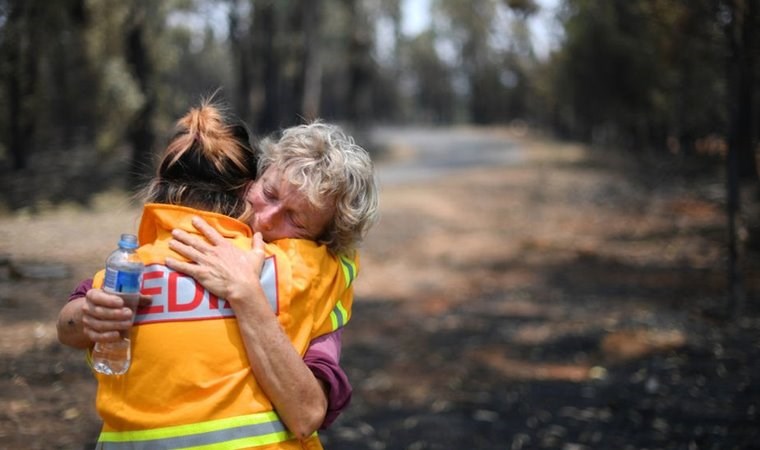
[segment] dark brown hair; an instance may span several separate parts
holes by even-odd
[[[247,210],[244,194],[249,182],[256,178],[259,152],[251,140],[247,127],[242,121],[226,116],[222,107],[205,100],[197,107],[193,108],[177,122],[175,134],[170,141],[158,165],[156,176],[144,190],[144,200],[148,202],[181,205],[219,213],[238,218]]]

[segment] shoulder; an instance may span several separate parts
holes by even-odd
[[[298,239],[282,239],[273,242],[266,245],[265,249],[268,254],[276,257],[286,263],[294,267],[304,266],[323,273],[333,271],[338,269],[340,265],[340,260],[330,252],[326,246],[310,240]],[[278,260],[278,264],[282,263]]]

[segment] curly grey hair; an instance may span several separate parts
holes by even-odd
[[[270,165],[279,168],[287,179],[299,189],[315,207],[320,208],[328,201],[335,205],[335,214],[322,235],[317,238],[318,242],[326,245],[334,255],[349,254],[354,251],[378,217],[378,189],[374,175],[374,168],[368,152],[360,146],[338,126],[317,121],[312,123],[292,127],[284,130],[278,141],[268,138],[261,142],[262,153],[259,159],[258,173],[263,174]]]

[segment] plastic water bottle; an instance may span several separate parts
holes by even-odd
[[[130,234],[121,234],[117,249],[110,254],[106,261],[105,276],[103,288],[105,292],[118,295],[124,299],[125,303],[133,312],[133,317],[139,301],[139,294],[144,266],[135,251],[138,247],[137,236]],[[96,343],[92,353],[92,362],[94,370],[100,373],[108,375],[120,375],[126,373],[131,363],[131,342],[129,338],[129,332],[125,332],[119,341],[104,343]]]

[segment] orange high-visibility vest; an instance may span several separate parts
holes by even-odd
[[[109,449],[206,448],[221,449],[255,448],[260,449],[322,449],[317,434],[304,441],[297,441],[280,421],[252,374],[233,310],[225,300],[217,298],[188,276],[168,269],[164,264],[165,257],[183,258],[168,248],[172,228],[179,228],[198,235],[191,223],[192,215],[200,216],[240,249],[251,249],[252,233],[245,224],[229,217],[179,206],[148,204],[144,209],[139,232],[139,256],[146,266],[141,292],[153,296],[153,304],[137,311],[131,335],[133,358],[129,372],[120,376],[108,376],[96,373],[98,384],[96,407],[104,423],[98,448]],[[357,273],[358,260],[334,256],[323,246],[307,240],[287,239],[266,245],[267,256],[261,275],[262,286],[281,326],[298,352],[303,356],[311,340],[343,326],[349,320],[353,296],[351,284]],[[99,287],[103,276],[96,276],[94,285]]]

